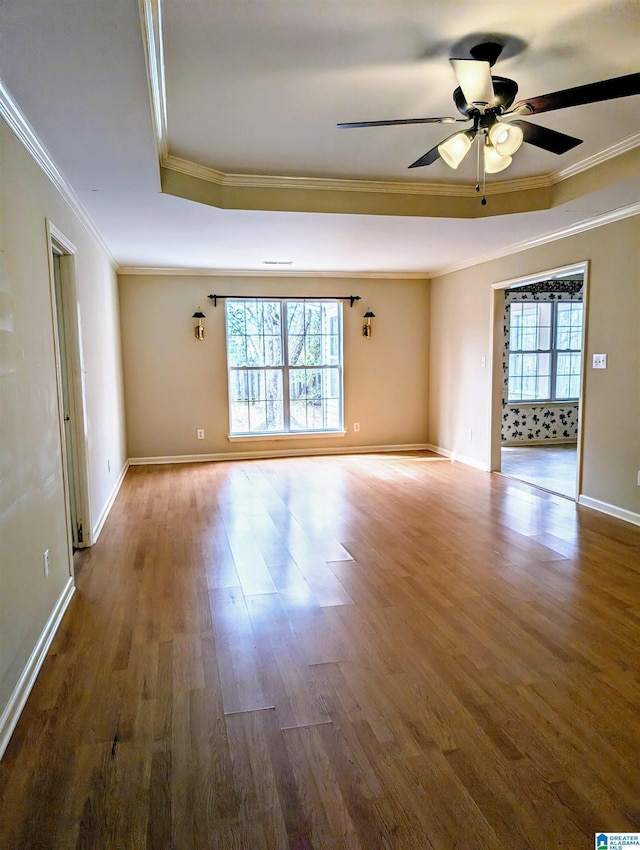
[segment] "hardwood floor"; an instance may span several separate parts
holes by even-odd
[[[505,478],[416,453],[131,468],[97,545],[77,555],[77,590],[0,766],[0,847],[105,850],[117,848],[283,850],[455,850],[591,848],[595,831],[640,831],[640,529]]]

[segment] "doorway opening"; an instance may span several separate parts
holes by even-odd
[[[582,405],[586,324],[587,263],[582,263],[494,285],[492,399],[492,470],[577,501],[580,491]]]
[[[86,428],[83,361],[82,356],[80,319],[78,307],[75,262],[76,249],[56,227],[47,221],[50,263],[50,281],[58,391],[58,403],[62,449],[63,473],[70,551],[91,545],[89,529],[89,509],[86,440]]]

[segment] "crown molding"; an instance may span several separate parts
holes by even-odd
[[[579,162],[558,171],[550,175],[554,185],[579,174],[589,170],[600,164],[617,157],[640,146],[640,131],[626,137],[607,148]]]
[[[231,278],[236,277],[275,278],[356,279],[419,280],[426,281],[431,277],[427,271],[402,272],[386,271],[290,271],[284,270],[280,271],[248,269],[192,268],[178,267],[164,267],[122,266],[117,269],[118,275],[163,276],[212,277]]]
[[[117,269],[117,263],[99,231],[91,219],[88,213],[38,137],[4,83],[0,79],[0,114],[6,121],[8,125],[27,150],[37,164],[64,199],[81,222],[104,251],[112,267]]]
[[[640,201],[639,201],[582,221],[544,235],[507,246],[496,251],[453,266],[446,267],[432,272],[429,277],[433,279],[467,268],[474,267],[498,259],[578,234],[640,214]]]
[[[403,182],[404,181],[381,181],[339,178],[297,177],[272,175],[242,174],[227,173],[167,154],[160,163],[163,168],[224,187],[271,189],[316,190],[367,193],[443,196],[474,197],[476,193],[473,186],[464,185]]]
[[[271,189],[339,191],[347,192],[462,197],[475,197],[477,193],[471,184],[421,183],[399,181],[367,180],[344,178],[293,177],[289,176],[226,173],[216,169],[166,153],[160,160],[161,167],[223,187]],[[640,131],[619,141],[609,147],[566,168],[545,175],[497,182],[487,184],[485,192],[487,196],[549,188],[640,146]]]
[[[158,162],[162,163],[168,155],[167,126],[167,107],[164,62],[161,9],[159,0],[139,0],[139,11],[147,74],[151,110],[158,157]]]

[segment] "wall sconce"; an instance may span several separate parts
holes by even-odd
[[[204,340],[204,327],[202,323],[202,319],[206,317],[204,313],[199,309],[193,314],[192,318],[198,318],[198,323],[195,327],[195,335],[196,339],[200,340]]]
[[[363,315],[366,320],[365,324],[363,325],[362,332],[363,336],[367,339],[371,338],[372,332],[371,319],[375,318],[375,314],[370,310],[369,310]]]

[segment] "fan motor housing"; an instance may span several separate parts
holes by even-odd
[[[518,87],[515,81],[499,76],[492,76],[493,87],[494,91],[494,103],[488,108],[496,110],[500,113],[508,109],[513,102],[518,91]],[[464,97],[461,88],[459,87],[453,91],[453,99],[458,110],[462,114],[469,117],[478,112],[477,107],[473,104],[468,104]]]

